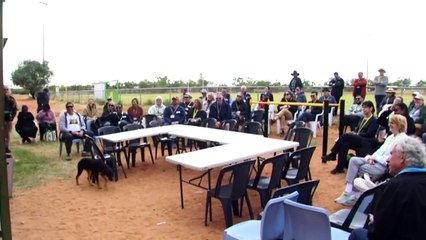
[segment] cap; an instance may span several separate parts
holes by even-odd
[[[173,95],[172,100],[179,100],[179,96],[174,96]]]
[[[412,94],[412,96],[421,95],[418,91],[414,91]]]
[[[420,95],[417,95],[413,98],[416,99],[424,100],[424,97],[423,96],[419,94]]]
[[[202,93],[207,93],[207,90],[206,89],[202,89],[201,92]]]
[[[108,100],[112,100],[112,97],[110,96],[106,99]]]
[[[387,93],[396,93],[394,89],[393,88],[389,88],[384,92]]]
[[[189,93],[185,93],[184,98],[192,98],[191,94]]]

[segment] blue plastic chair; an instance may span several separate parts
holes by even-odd
[[[261,220],[253,220],[245,221],[225,229],[224,234],[224,240],[225,240],[262,239],[266,240],[273,239],[278,239],[283,236],[284,228],[284,199],[291,199],[296,201],[298,197],[298,192],[294,192],[288,195],[270,200],[265,207],[264,216]]]
[[[318,240],[316,239],[327,240],[335,239],[337,240],[348,239],[350,233],[336,228],[331,227],[327,211],[322,208],[310,206],[286,199],[284,200],[285,220],[283,239],[289,239]]]

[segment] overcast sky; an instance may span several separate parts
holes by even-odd
[[[371,79],[376,75],[379,68],[384,68],[391,81],[408,77],[415,82],[426,79],[425,63],[426,51],[425,15],[422,1],[387,1],[377,0],[371,1],[311,0],[303,1],[203,0],[157,0],[153,1],[137,0],[43,0],[47,5],[41,4],[39,0],[7,0],[3,5],[4,37],[9,38],[4,51],[4,83],[11,83],[10,76],[21,61],[29,59],[43,61],[43,24],[45,40],[44,56],[54,74],[51,84],[59,85],[90,84],[94,82],[113,80],[128,81],[154,80],[156,76],[167,76],[173,80],[197,80],[202,72],[204,80],[231,85],[233,77],[240,77],[289,83],[292,70],[298,70],[301,78],[320,83],[327,81],[337,70],[345,80],[355,78],[360,70]]]

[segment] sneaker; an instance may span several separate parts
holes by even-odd
[[[349,199],[346,201],[341,203],[342,205],[347,206],[354,206],[357,200],[357,199],[355,195],[353,195],[354,197],[350,199]]]
[[[365,172],[364,177],[364,181],[366,185],[369,189],[373,188],[377,186],[377,184],[373,182],[367,172],[366,174]]]
[[[68,161],[72,160],[71,156],[69,155],[67,155],[66,160]]]
[[[355,199],[355,195],[356,194],[352,193],[343,192],[339,197],[335,199],[335,202],[340,204],[344,204],[343,203],[348,201],[352,199]]]
[[[83,151],[81,155],[83,157],[91,157],[92,156],[90,152],[87,152]]]
[[[371,188],[366,185],[365,179],[359,177],[354,180],[354,187],[361,192],[365,192],[367,190]]]

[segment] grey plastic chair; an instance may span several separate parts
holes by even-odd
[[[288,239],[319,240],[317,239],[326,240],[336,239],[337,240],[348,239],[350,233],[337,228],[330,227],[330,223],[327,211],[323,208],[315,207],[299,203],[289,200],[284,200],[284,207],[285,223],[283,239]]]
[[[290,155],[290,158],[285,167],[282,174],[282,178],[286,180],[289,186],[290,185],[295,184],[299,182],[300,180],[305,179],[306,181],[310,180],[308,178],[309,167],[312,156],[316,148],[316,146],[310,146],[312,147],[308,147],[301,149],[297,150]],[[295,162],[293,161],[298,161],[298,167],[296,168],[290,168],[290,163]]]
[[[261,220],[250,220],[242,222],[225,229],[224,234],[224,240],[259,239],[270,240],[277,239],[281,239],[283,235],[284,231],[284,226],[285,222],[284,213],[285,212],[284,205],[284,199],[290,199],[296,201],[298,197],[298,192],[294,192],[288,195],[270,200],[266,205],[264,213],[264,218]]]

